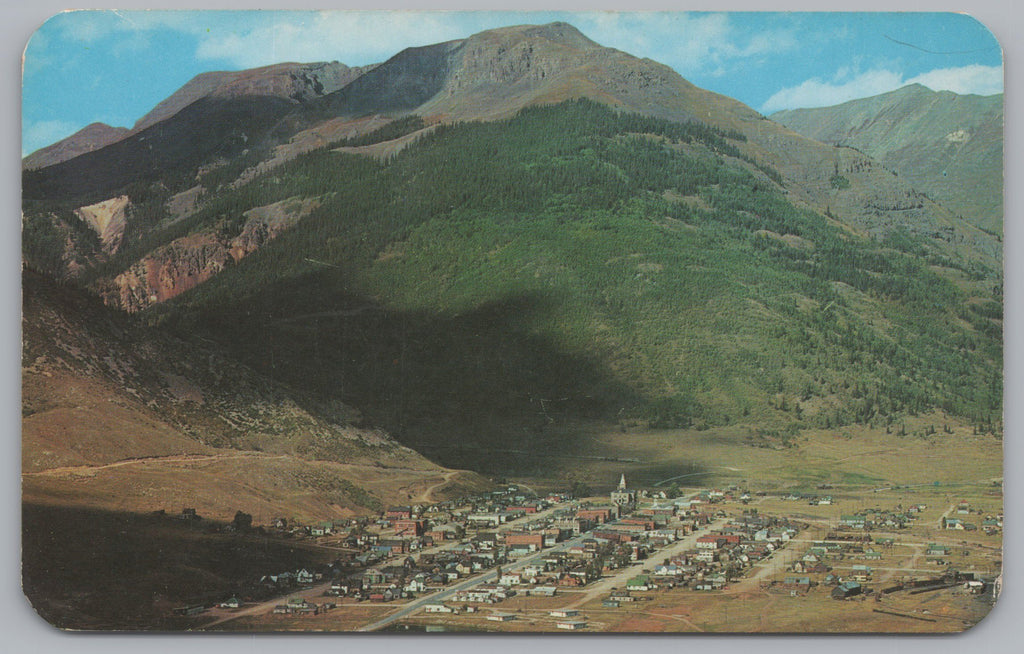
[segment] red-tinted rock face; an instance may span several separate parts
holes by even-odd
[[[113,279],[108,287],[102,292],[107,302],[130,312],[137,312],[151,305],[168,300],[201,284],[284,232],[320,204],[318,199],[291,198],[273,204],[252,209],[243,214],[246,220],[240,232],[234,238],[227,238],[215,233],[198,233],[181,238],[155,250]]]
[[[107,303],[116,305],[129,312],[136,312],[156,303],[165,301],[193,288],[220,272],[233,261],[225,245],[212,234],[200,234],[184,237],[156,250],[113,279],[113,288],[105,292]]]

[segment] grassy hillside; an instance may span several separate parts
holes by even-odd
[[[992,233],[1001,234],[1003,213],[1003,95],[959,95],[948,91],[936,92],[916,84],[892,92],[831,107],[783,111],[772,115],[772,119],[802,134],[824,142],[856,147],[894,170],[912,185],[955,212],[963,219]]]
[[[289,232],[196,289],[149,311],[150,319],[217,338],[252,365],[318,395],[349,401],[409,445],[563,446],[560,424],[576,419],[658,426],[705,426],[756,421],[767,437],[782,440],[799,428],[861,423],[897,425],[902,416],[938,406],[986,428],[998,426],[1001,392],[1001,283],[997,272],[952,261],[921,241],[898,233],[882,241],[859,238],[826,217],[790,205],[772,173],[737,158],[737,134],[614,112],[593,102],[577,101],[523,111],[510,121],[442,126],[386,163],[324,149],[300,157],[245,187],[223,193],[201,211],[171,228],[179,235],[289,196],[319,197],[321,205]],[[479,455],[455,450],[440,458],[463,462]]]

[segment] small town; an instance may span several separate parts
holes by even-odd
[[[927,530],[940,536],[921,543],[912,535],[929,517],[929,506],[920,503],[845,509],[835,496],[766,493],[738,487],[658,490],[631,488],[624,474],[608,496],[575,497],[570,493],[538,494],[512,483],[490,493],[427,505],[391,506],[377,516],[299,524],[277,516],[266,525],[254,525],[251,516],[239,511],[230,524],[205,527],[230,532],[259,530],[270,536],[336,550],[336,560],[320,567],[267,571],[215,605],[195,604],[174,608],[174,619],[186,620],[196,629],[314,630],[343,628],[360,631],[577,631],[636,630],[635,619],[654,603],[679,606],[753,594],[771,598],[844,603],[870,601],[872,614],[937,626],[929,610],[915,608],[915,601],[946,594],[959,601],[992,603],[998,593],[998,540],[991,546],[965,546],[955,536],[968,532],[997,538],[1002,527],[1002,513],[989,514],[962,499],[951,505]],[[826,519],[792,509],[805,504],[842,511]],[[203,518],[188,508],[172,518],[200,524]],[[681,616],[682,626],[702,630],[698,624]]]

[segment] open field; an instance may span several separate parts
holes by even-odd
[[[550,458],[538,465],[537,475],[519,478],[538,491],[566,486],[566,480],[580,480],[602,490],[623,472],[639,487],[708,486],[732,483],[749,485],[752,489],[810,491],[819,484],[828,483],[839,489],[934,484],[950,490],[976,484],[985,485],[1002,476],[1002,441],[991,435],[975,435],[970,426],[936,412],[905,420],[906,436],[861,426],[851,426],[836,430],[804,430],[792,440],[792,446],[758,447],[755,424],[700,430],[618,431],[579,424],[575,440],[580,451],[590,455],[588,459]],[[935,435],[923,435],[931,425],[939,431]],[[952,433],[942,433],[944,424]]]

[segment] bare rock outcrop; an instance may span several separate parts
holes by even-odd
[[[130,205],[130,201],[128,195],[121,195],[95,204],[81,207],[75,210],[75,216],[91,227],[98,235],[104,251],[111,254],[117,251],[121,243],[128,220],[127,216]]]
[[[320,205],[319,198],[293,198],[251,209],[243,214],[245,221],[240,231],[233,237],[217,232],[199,232],[177,239],[153,251],[135,263],[108,283],[100,291],[107,303],[131,312],[141,311],[147,307],[173,298],[203,283],[284,232]]]

